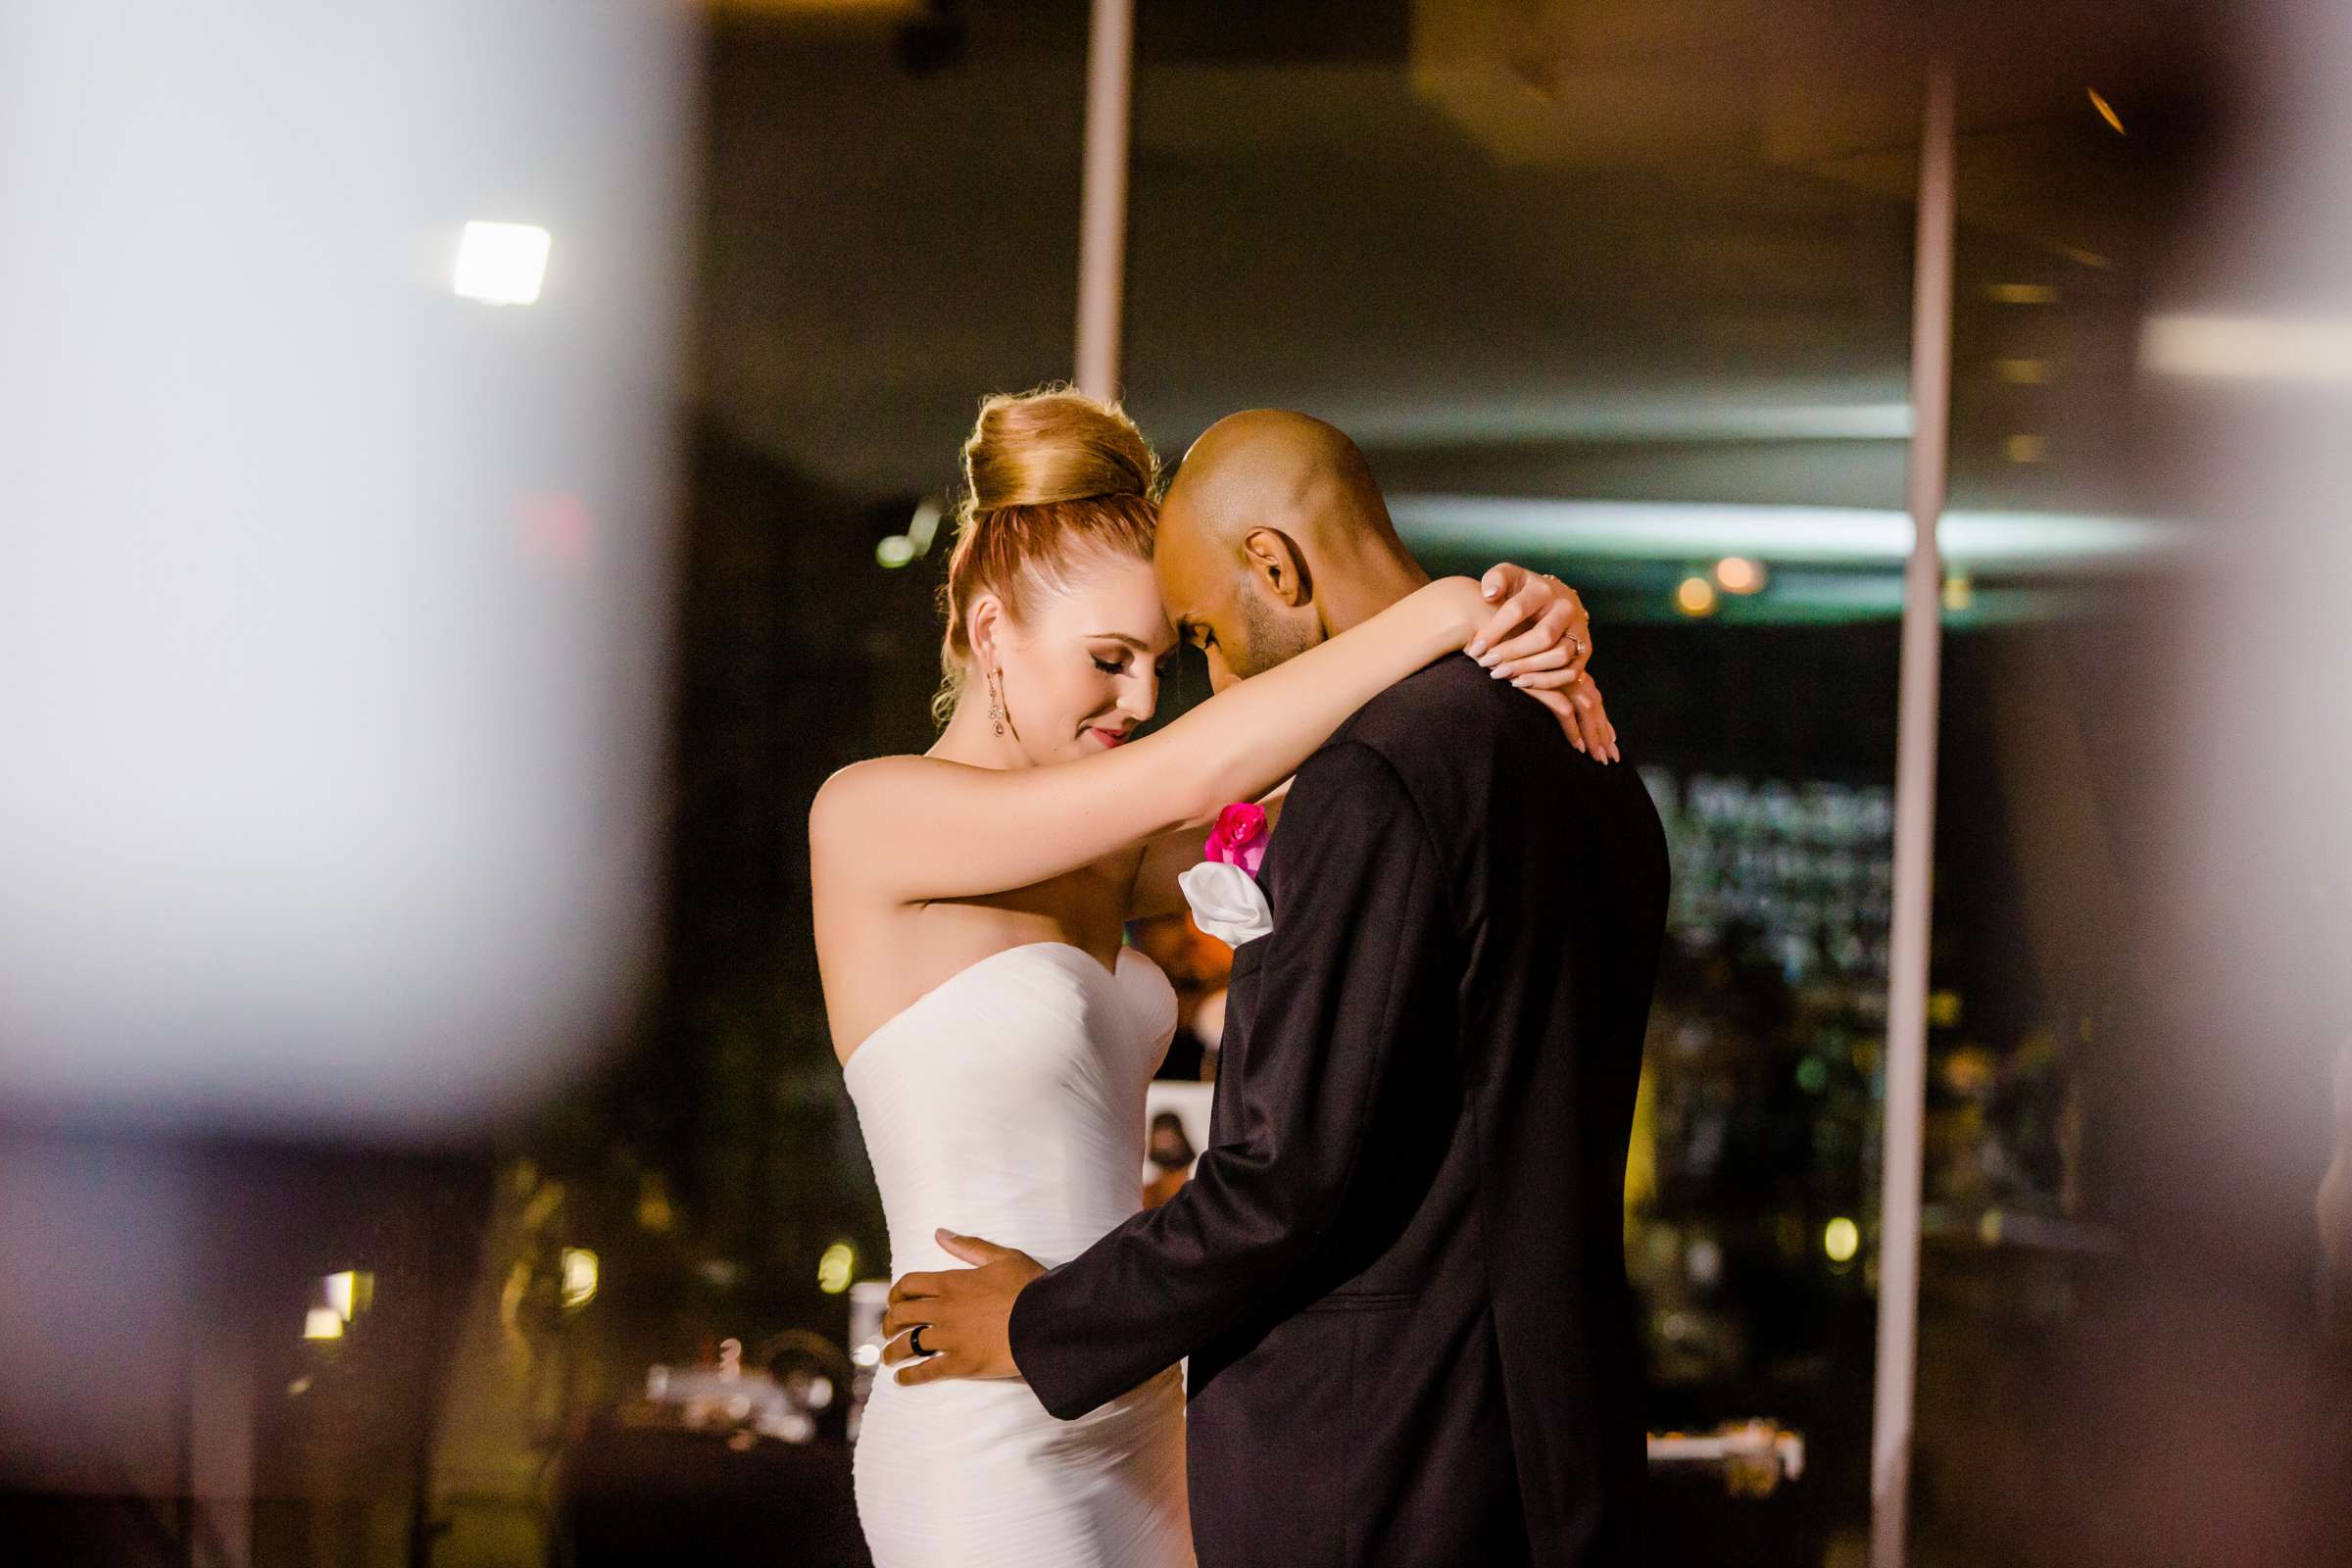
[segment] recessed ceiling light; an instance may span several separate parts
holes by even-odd
[[[2139,361],[2145,369],[2180,376],[2305,381],[2340,381],[2352,379],[2352,319],[2169,315],[2149,318],[2142,330]]]
[[[546,229],[533,225],[476,220],[465,224],[456,266],[453,289],[459,296],[494,305],[530,305],[539,298],[552,240]]]
[[[1417,547],[1536,552],[1572,559],[1685,563],[1733,556],[1771,561],[1779,572],[1796,566],[1896,564],[1908,558],[1916,531],[1909,514],[1889,509],[1743,504],[1565,500],[1400,493],[1390,497],[1390,512],[1407,543]],[[2177,522],[2149,518],[2034,512],[1954,512],[1941,515],[1936,531],[1942,557],[1964,570],[2030,568],[2041,574],[2167,556],[2191,545],[2196,536]]]
[[[2095,88],[2085,88],[2089,101],[2102,120],[2119,135],[2127,133],[2120,117],[2110,104]]]

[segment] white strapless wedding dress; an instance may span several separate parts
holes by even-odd
[[[1034,943],[1000,952],[961,970],[877,1029],[853,1053],[844,1071],[886,1210],[893,1275],[964,1266],[939,1249],[932,1233],[942,1227],[1021,1250],[1050,1267],[1069,1260],[1140,1208],[1147,1085],[1172,1039],[1177,1013],[1170,984],[1147,956],[1123,947],[1114,972],[1066,943]],[[1193,1563],[1184,1476],[1184,1395],[1175,1367],[1074,1423],[1052,1418],[1022,1381],[956,1381],[901,1387],[887,1367],[877,1374],[854,1460],[858,1513],[878,1568],[1187,1568]]]

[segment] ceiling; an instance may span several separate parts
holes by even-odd
[[[1846,7],[1687,0],[1418,0],[1414,3],[1140,6],[1126,314],[1126,401],[1166,453],[1232,408],[1273,404],[1314,411],[1358,436],[1392,493],[1898,508],[1905,449],[1916,122],[1927,6],[1882,8],[1859,27]],[[738,4],[719,7],[711,34],[696,399],[731,436],[840,490],[879,498],[943,488],[978,397],[1068,375],[1074,308],[1085,6]],[[1967,35],[1942,35],[1961,68],[1960,297],[1955,314],[1954,498],[1982,510],[2132,514],[2153,509],[2131,416],[2132,329],[2196,152],[2189,13],[2065,3],[1973,7]],[[2120,134],[2089,100],[2093,83],[2124,123]]]

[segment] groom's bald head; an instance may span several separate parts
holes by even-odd
[[[1207,650],[1217,685],[1266,669],[1377,612],[1428,579],[1400,543],[1363,453],[1344,433],[1319,419],[1288,411],[1260,410],[1232,415],[1209,427],[1187,452],[1162,502],[1154,556],[1163,596],[1181,631]]]

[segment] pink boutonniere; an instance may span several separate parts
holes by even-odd
[[[1235,803],[1222,809],[1203,847],[1203,860],[1183,873],[1179,881],[1200,931],[1235,948],[1268,934],[1273,927],[1269,904],[1255,879],[1263,861],[1270,837],[1264,808],[1250,803]]]
[[[1269,839],[1266,811],[1255,803],[1229,804],[1218,815],[1203,848],[1203,860],[1236,865],[1253,879],[1258,875]]]

